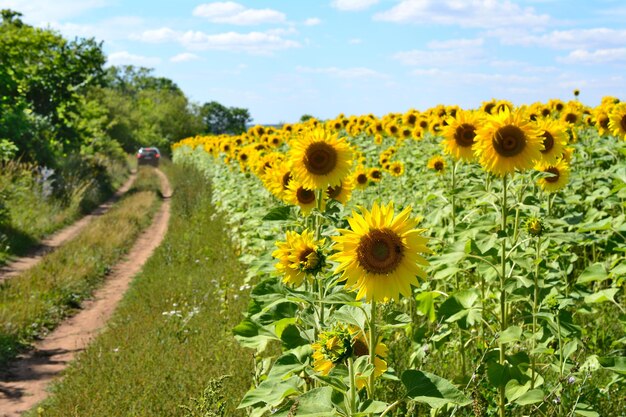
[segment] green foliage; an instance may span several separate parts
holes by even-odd
[[[227,107],[215,101],[211,101],[202,105],[199,110],[200,116],[204,125],[204,132],[212,134],[240,134],[246,131],[246,125],[252,121],[248,109],[233,107]]]
[[[17,146],[11,141],[6,139],[0,139],[0,163],[6,162],[14,158],[18,150]]]

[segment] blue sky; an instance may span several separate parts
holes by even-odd
[[[155,68],[155,74],[173,79],[194,102],[217,101],[225,105],[248,108],[256,123],[296,122],[303,113],[329,119],[340,113],[353,114],[403,112],[411,108],[423,110],[441,103],[473,108],[492,98],[507,99],[518,105],[555,98],[570,100],[574,88],[581,89],[580,101],[595,107],[603,96],[610,95],[626,99],[626,3],[622,0],[332,0],[232,1],[210,2],[182,0],[0,0],[0,7],[22,11],[26,23],[55,29],[68,37],[93,37],[102,41],[111,65],[130,64]]]

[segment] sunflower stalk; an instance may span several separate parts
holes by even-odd
[[[500,288],[500,308],[501,312],[500,325],[500,334],[507,328],[506,299],[506,291],[505,287],[506,275],[506,239],[507,235],[506,231],[507,225],[507,175],[504,174],[502,181],[501,222],[501,229],[502,237],[501,242],[502,246],[501,251],[501,265]],[[506,412],[505,407],[506,403],[505,390],[505,386],[501,385],[499,388],[499,417],[506,417]],[[503,343],[499,341],[499,363],[504,367],[506,358],[505,353],[505,347]]]
[[[540,259],[541,238],[537,236],[536,243],[536,254],[534,276],[534,288],[532,318],[532,352],[534,352],[536,345],[537,322],[537,318],[539,302],[539,269]],[[536,355],[532,353],[531,362],[531,389],[534,389],[536,378]]]
[[[348,416],[356,415],[357,410],[357,394],[355,373],[354,366],[354,359],[350,356],[347,361],[348,361],[348,365],[349,381],[350,383],[348,399],[349,403],[349,408],[348,406],[349,411]]]
[[[370,330],[369,337],[369,351],[370,363],[375,369],[376,347],[377,339],[376,316],[376,310],[377,306],[375,300],[371,300],[371,307],[369,329]],[[374,400],[375,392],[375,376],[373,371],[369,377],[369,389],[370,399]]]

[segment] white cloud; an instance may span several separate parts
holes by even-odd
[[[2,0],[1,9],[11,9],[23,13],[23,20],[36,25],[44,24],[50,21],[57,21],[78,16],[89,10],[105,7],[107,4],[107,0],[84,0],[80,1],[70,0],[57,0],[53,1],[47,0]]]
[[[109,54],[107,62],[108,65],[129,65],[150,66],[155,65],[161,62],[161,59],[157,57],[150,57],[139,55],[132,54],[126,51],[121,51]]]
[[[571,52],[565,57],[556,58],[559,62],[570,64],[589,64],[591,65],[596,64],[619,63],[626,63],[626,48],[608,48],[604,49],[599,49],[591,51],[584,49],[577,49]]]
[[[321,19],[317,18],[309,18],[304,21],[304,25],[307,26],[315,26],[321,24]]]
[[[379,2],[376,0],[334,0],[331,2],[331,6],[339,10],[346,11],[353,11],[364,10]]]
[[[457,67],[460,65],[475,64],[485,60],[485,54],[482,49],[482,40],[458,39],[453,39],[446,41],[433,41],[428,44],[428,50],[416,50],[404,51],[395,53],[392,57],[405,65],[435,67]]]
[[[330,67],[316,68],[299,66],[295,69],[299,72],[303,73],[326,74],[335,77],[344,79],[363,78],[387,78],[387,75],[381,73],[371,69],[363,67],[342,68],[334,67]]]
[[[377,20],[398,23],[431,24],[456,25],[463,27],[488,29],[517,26],[526,27],[540,27],[546,25],[550,19],[548,15],[538,15],[532,7],[523,8],[509,0],[469,0],[465,1],[455,0],[401,0],[398,4],[386,11],[376,14],[373,19]]]
[[[166,27],[162,27],[162,28],[144,31],[140,34],[133,34],[129,37],[133,40],[149,43],[161,43],[166,42],[173,41],[177,40],[180,35],[180,33],[170,28]]]
[[[200,31],[178,31],[165,27],[155,30],[149,30],[134,36],[134,39],[146,42],[158,43],[167,42],[175,42],[190,50],[200,51],[205,50],[217,50],[243,52],[258,55],[266,55],[279,50],[300,47],[301,45],[296,41],[284,38],[282,35],[286,33],[292,33],[292,30],[272,30],[265,32],[251,32],[247,33],[229,32],[214,34],[210,34]]]
[[[553,66],[538,66],[532,65],[526,62],[515,60],[493,60],[488,63],[491,67],[500,68],[510,70],[516,70],[525,72],[536,73],[553,73],[559,70],[558,68]]]
[[[185,62],[197,60],[199,59],[199,56],[195,54],[189,53],[180,53],[170,58],[171,63],[172,62]]]
[[[358,38],[353,38],[348,40],[348,43],[353,45],[360,44],[362,43],[362,39]]]
[[[218,2],[201,4],[192,11],[194,16],[207,18],[211,23],[221,23],[239,25],[253,25],[269,23],[282,23],[286,21],[286,17],[284,13],[271,9],[257,9],[247,8],[240,3],[230,2]]]
[[[608,46],[621,46],[626,44],[626,30],[622,29],[594,28],[590,29],[579,29],[560,31],[554,31],[540,35],[532,35],[528,34],[515,36],[507,36],[499,32],[493,34],[500,37],[502,43],[512,45],[532,46],[547,47],[555,49],[586,49],[605,48]]]

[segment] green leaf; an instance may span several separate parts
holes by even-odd
[[[299,387],[300,378],[295,376],[283,381],[275,379],[268,379],[260,383],[259,386],[248,391],[237,408],[243,408],[251,406],[261,403],[273,406],[277,406],[281,404],[285,397],[299,393]]]
[[[268,379],[276,378],[283,379],[286,375],[297,373],[306,367],[308,363],[308,359],[313,352],[313,351],[310,345],[304,345],[296,348],[280,356],[274,363],[268,375]]]
[[[408,370],[402,373],[401,379],[407,390],[407,396],[418,402],[425,403],[434,408],[439,408],[450,403],[460,405],[468,405],[471,401],[449,381],[436,375],[426,372],[414,370]]]
[[[529,391],[522,395],[514,401],[517,404],[522,405],[526,405],[538,403],[543,401],[544,397],[544,392],[540,389],[534,389]]]
[[[509,343],[520,340],[522,333],[521,327],[517,326],[510,326],[500,334],[499,341],[504,344],[505,343]]]
[[[504,386],[506,386],[507,382],[511,379],[510,374],[508,367],[492,360],[487,363],[487,375],[491,385],[497,388]]]
[[[593,410],[591,406],[585,403],[578,403],[576,406],[575,413],[578,415],[585,417],[600,417],[600,416],[597,412]]]
[[[608,301],[615,302],[614,297],[620,289],[614,288],[608,288],[599,291],[596,293],[585,296],[584,299],[585,303],[589,304],[605,302]]]
[[[517,399],[529,391],[531,385],[531,381],[529,380],[524,384],[520,384],[516,379],[512,379],[507,382],[505,389],[505,393],[506,397],[509,401],[513,401]]]
[[[333,314],[333,318],[337,321],[355,325],[364,330],[367,319],[366,315],[362,308],[357,307],[349,305],[344,305]]]
[[[358,413],[352,414],[355,416],[365,416],[377,413],[381,413],[385,411],[388,406],[388,404],[384,402],[372,400],[369,399],[360,404]]]
[[[273,208],[266,214],[264,216],[261,220],[268,221],[284,221],[290,219],[291,210],[291,206],[278,206]]]
[[[603,281],[608,278],[608,274],[605,267],[602,263],[595,263],[586,268],[577,279],[578,284],[586,283],[594,281]]]
[[[458,322],[459,327],[466,329],[471,326],[476,322],[480,320],[482,308],[480,304],[480,300],[478,291],[474,289],[469,289],[455,293],[440,305],[437,314],[448,322]]]
[[[622,375],[626,375],[626,357],[598,357],[598,361],[603,368],[611,370]]]
[[[417,310],[428,318],[430,322],[434,322],[436,319],[436,311],[434,301],[437,298],[442,295],[440,292],[434,291],[428,291],[420,293],[416,296],[417,306]]]
[[[298,416],[299,417],[323,417],[338,416],[335,405],[341,396],[337,393],[330,387],[320,387],[308,391],[293,401],[292,401],[275,414],[271,415],[278,417]]]

